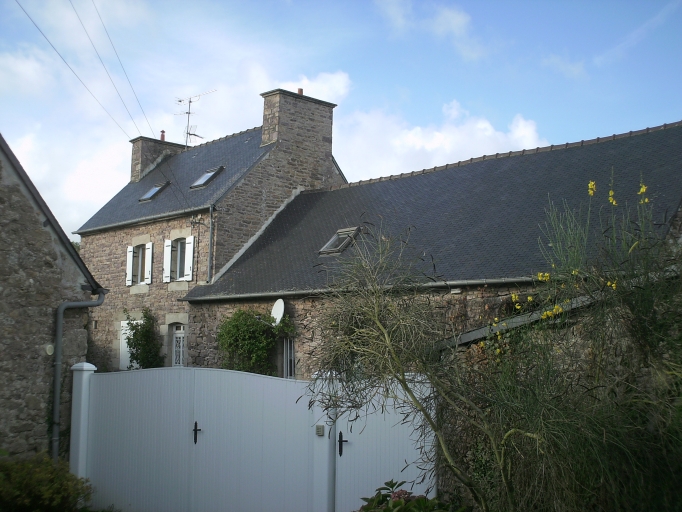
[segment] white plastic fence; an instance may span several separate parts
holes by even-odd
[[[124,511],[165,512],[215,511],[350,512],[363,505],[359,497],[372,495],[375,488],[390,479],[411,481],[419,474],[415,465],[402,472],[403,466],[419,457],[410,439],[411,427],[399,424],[398,415],[378,415],[369,419],[361,434],[350,432],[341,419],[333,427],[325,424],[326,417],[320,409],[309,409],[305,392],[306,382],[223,370],[192,368],[173,368],[94,374],[94,366],[82,362],[74,367],[74,384],[71,445],[71,469],[76,475],[89,478],[95,489],[93,506],[103,508],[112,504]],[[337,428],[349,442],[343,444],[343,456],[339,458]],[[424,492],[426,483],[415,488],[415,492]]]

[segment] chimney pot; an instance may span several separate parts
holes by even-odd
[[[165,130],[161,130],[160,140],[163,141],[165,141]]]
[[[303,90],[302,88],[298,88],[298,93],[299,95],[303,95]]]

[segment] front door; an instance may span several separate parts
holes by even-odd
[[[185,326],[181,324],[174,324],[173,327],[172,337],[173,349],[173,366],[185,366],[184,356],[185,348]]]

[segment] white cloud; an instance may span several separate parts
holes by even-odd
[[[437,9],[436,16],[427,22],[427,26],[432,32],[438,36],[451,38],[453,44],[461,57],[467,60],[477,60],[485,55],[485,49],[475,38],[471,36],[471,18],[465,11],[451,7],[444,7],[442,6]]]
[[[628,34],[624,40],[615,46],[592,59],[596,65],[600,66],[614,62],[624,57],[629,49],[635,46],[640,42],[653,30],[664,23],[671,14],[682,4],[682,0],[673,0],[667,4],[653,17],[648,20],[629,34]]]
[[[0,53],[0,94],[23,96],[27,95],[40,94],[47,90],[53,82],[53,71],[44,53],[37,49],[26,49],[10,53]]]
[[[557,55],[551,55],[542,60],[542,64],[562,74],[570,79],[583,79],[588,77],[583,61],[575,62],[571,62],[564,58]]]
[[[378,7],[381,13],[389,22],[392,27],[397,30],[401,30],[407,27],[412,8],[412,4],[411,0],[375,0],[375,3]]]
[[[454,101],[444,106],[445,120],[438,126],[412,126],[403,118],[378,110],[363,112],[358,111],[335,122],[334,154],[349,181],[355,181],[415,171],[480,156],[548,145],[547,141],[539,136],[536,123],[517,114],[505,130],[496,129],[487,119],[470,115]]]
[[[285,82],[281,83],[278,87],[296,92],[298,88],[303,88],[305,95],[323,99],[330,102],[338,102],[345,98],[350,91],[351,81],[347,73],[340,71],[333,73],[320,73],[315,77],[311,79],[303,75],[297,81]]]

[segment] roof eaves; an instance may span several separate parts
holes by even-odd
[[[268,298],[277,297],[288,297],[311,296],[324,294],[330,292],[332,288],[321,288],[317,289],[295,290],[287,290],[275,292],[260,292],[228,295],[226,294],[216,294],[199,297],[184,297],[177,300],[179,301],[196,302],[227,301]],[[511,278],[477,279],[478,280],[457,280],[425,283],[419,286],[419,288],[426,289],[452,288],[458,287],[515,284],[535,284],[537,280],[532,277],[513,277]]]
[[[104,231],[121,227],[144,224],[159,220],[180,217],[188,214],[210,209],[210,205],[206,204],[198,207],[159,214],[132,220],[119,222],[93,228],[73,231],[73,233],[81,235],[86,234],[92,234],[97,232]]]

